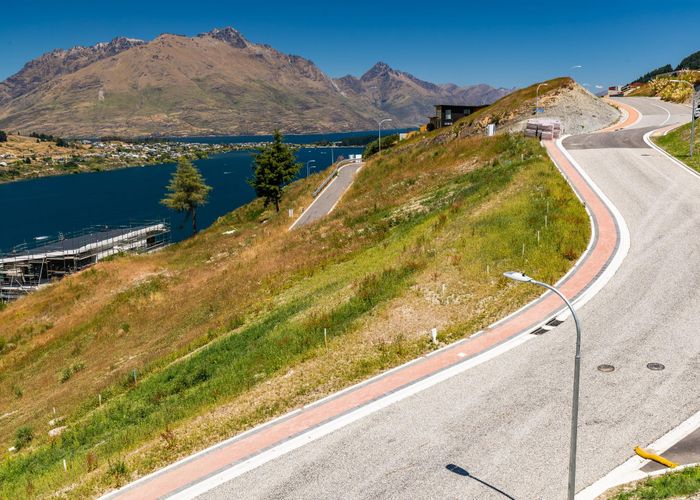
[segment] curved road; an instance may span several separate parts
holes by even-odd
[[[360,162],[353,162],[345,165],[339,168],[338,174],[314,200],[312,203],[294,223],[289,229],[298,228],[312,223],[322,218],[331,212],[345,192],[350,187],[354,180],[355,175],[364,164]]]
[[[642,98],[625,98],[643,115],[638,123],[628,130],[571,137],[563,145],[623,214],[630,231],[631,248],[620,269],[601,292],[579,310],[584,328],[577,489],[581,490],[627,459],[635,445],[650,443],[700,409],[700,296],[697,289],[700,273],[700,178],[674,164],[640,140],[647,130],[688,120],[689,108]],[[254,469],[206,493],[206,498],[564,498],[566,493],[571,382],[574,344],[573,322],[568,322],[499,356]],[[616,366],[613,373],[598,372],[596,366],[606,363]],[[648,362],[664,363],[666,370],[648,371]]]

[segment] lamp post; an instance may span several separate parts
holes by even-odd
[[[538,114],[539,112],[539,90],[541,86],[548,86],[548,83],[541,83],[537,86],[536,91],[536,105],[535,114]]]
[[[308,160],[306,164],[306,176],[308,179],[310,170],[309,167],[310,163],[315,163],[315,160]]]
[[[545,283],[536,280],[522,273],[510,271],[503,274],[504,276],[515,281],[529,283],[543,287],[553,292],[563,300],[571,312],[574,319],[576,330],[576,346],[574,371],[573,394],[571,422],[570,452],[569,463],[568,496],[568,500],[574,500],[575,492],[576,462],[577,437],[578,419],[579,393],[580,371],[581,351],[580,353],[581,339],[581,333],[580,322],[572,305],[566,297],[558,290],[554,287]]]
[[[696,93],[695,90],[695,86],[691,82],[680,80],[674,79],[676,80],[670,80],[670,82],[681,83],[685,84],[690,85],[692,93],[691,116],[691,124],[690,147],[690,157],[693,158],[694,146],[694,141],[695,133],[694,135],[695,123],[695,108],[696,104],[695,97]]]
[[[379,153],[381,153],[381,127],[384,122],[392,121],[393,120],[389,118],[385,118],[380,121],[377,121],[379,129]]]

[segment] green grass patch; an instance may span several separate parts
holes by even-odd
[[[657,500],[678,497],[685,497],[700,492],[700,467],[688,467],[680,471],[667,473],[661,476],[648,479],[636,485],[632,490],[623,492],[615,497],[618,500]]]
[[[667,152],[700,173],[700,120],[696,120],[695,129],[694,155],[690,158],[690,146],[691,124],[689,123],[674,130],[665,135],[657,137],[653,137],[653,141]]]

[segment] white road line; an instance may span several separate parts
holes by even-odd
[[[660,109],[661,109],[667,113],[667,118],[660,124],[659,128],[664,125],[670,120],[671,116],[671,112],[666,108],[652,102],[647,103]],[[641,117],[641,112],[640,115]]]
[[[656,130],[652,130],[644,135],[643,138],[646,144],[657,151],[661,153],[670,160],[678,166],[695,177],[700,179],[700,173],[699,173],[664,150],[664,149],[658,146],[651,140],[651,136]],[[685,124],[678,124],[679,127]],[[672,129],[666,132],[674,130]]]
[[[583,490],[574,497],[578,500],[593,500],[606,491],[617,486],[648,477],[660,472],[649,474],[639,470],[649,461],[635,455],[611,471],[605,476]],[[662,453],[700,427],[700,410],[692,416],[648,446],[647,448],[656,453]],[[669,469],[662,469],[666,473]]]

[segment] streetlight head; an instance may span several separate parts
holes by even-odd
[[[504,276],[510,279],[521,282],[533,282],[534,280],[530,277],[526,275],[521,272],[512,271],[504,272]]]

